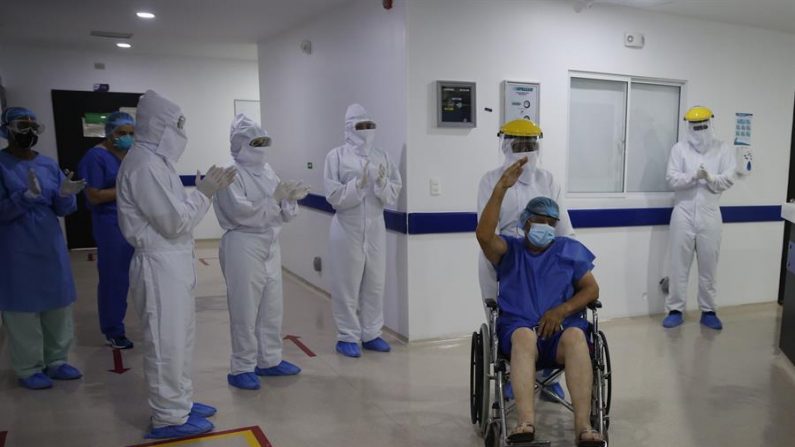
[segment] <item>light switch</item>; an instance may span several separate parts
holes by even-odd
[[[440,179],[438,178],[431,178],[430,181],[430,195],[433,196],[437,196],[441,195],[441,188]]]

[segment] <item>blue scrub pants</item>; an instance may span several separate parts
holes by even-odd
[[[94,239],[97,245],[97,264],[99,276],[99,281],[97,294],[98,300],[98,311],[101,331],[107,337],[117,337],[125,335],[124,319],[127,308],[127,299],[129,284],[129,269],[134,249],[124,238],[120,230],[116,213],[93,213],[92,218]]]

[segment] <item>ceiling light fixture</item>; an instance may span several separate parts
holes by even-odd
[[[154,14],[150,12],[142,11],[136,13],[137,17],[144,19],[153,19],[156,17],[155,14]]]
[[[119,42],[115,44],[117,45],[116,46],[120,48],[128,49],[132,47],[131,43]]]

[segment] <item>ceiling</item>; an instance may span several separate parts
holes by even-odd
[[[126,51],[137,53],[193,56],[253,60],[257,57],[256,43],[330,11],[351,0],[83,0],[76,1],[56,0],[0,0],[0,42],[4,44],[20,44],[102,51]],[[795,0],[567,0],[573,5],[578,2],[598,9],[607,3],[684,16],[757,27],[795,34]],[[117,40],[88,36],[91,30],[134,33],[132,50],[121,50],[114,47]],[[153,20],[147,21],[136,18],[135,11],[149,10],[158,16]]]
[[[591,7],[597,8],[602,4],[620,5],[683,16],[740,25],[749,26],[795,34],[795,0],[593,0]],[[589,0],[579,0],[580,3],[591,3]]]
[[[7,44],[18,43],[86,50],[101,50],[123,51],[115,47],[116,39],[101,38],[89,36],[91,30],[133,33],[131,52],[153,54],[181,55],[256,60],[257,56],[256,42],[284,31],[334,9],[351,0],[81,0],[77,1],[57,0],[0,0],[0,42]],[[138,11],[149,11],[158,15],[154,20],[141,20],[134,14]]]

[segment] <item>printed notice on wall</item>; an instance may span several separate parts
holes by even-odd
[[[739,111],[736,115],[735,137],[734,144],[736,146],[751,146],[751,131],[753,114],[749,113],[740,113]]]

